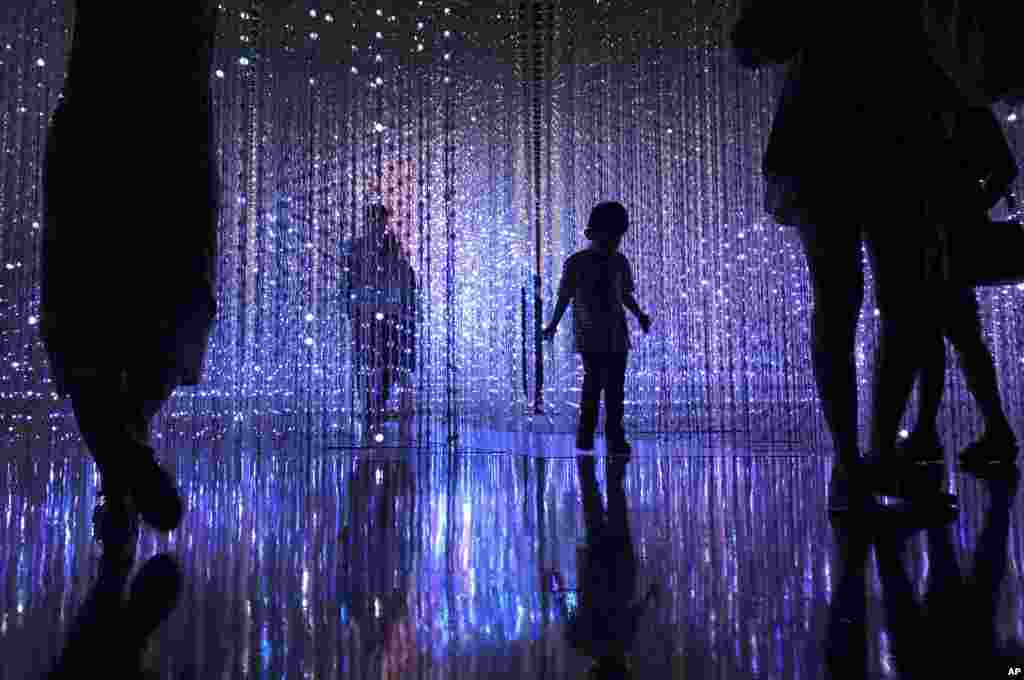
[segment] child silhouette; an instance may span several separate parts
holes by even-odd
[[[591,246],[572,255],[565,262],[553,319],[544,331],[544,338],[550,342],[567,307],[572,301],[575,351],[581,354],[585,371],[576,446],[581,451],[592,451],[600,394],[605,391],[606,433],[611,453],[630,454],[623,427],[625,370],[631,346],[623,307],[629,309],[637,318],[644,332],[649,332],[651,320],[639,307],[634,297],[634,283],[629,260],[618,251],[623,236],[628,229],[628,215],[625,208],[618,202],[605,202],[594,207],[584,235],[592,241]]]

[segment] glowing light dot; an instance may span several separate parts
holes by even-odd
[[[1007,121],[1012,123],[1017,121],[1018,117],[1017,113],[1012,113],[1008,115]]]
[[[317,12],[315,9],[311,9],[309,13],[310,17],[315,18],[316,18],[317,14]]]
[[[318,40],[319,36],[320,35],[316,32],[311,32],[310,34],[310,38],[313,40]]]
[[[417,51],[418,51],[422,52],[424,49],[424,45],[422,44],[418,44],[417,47]]]
[[[225,73],[223,70],[219,69],[215,72],[216,77],[222,79],[225,77]]]
[[[381,9],[377,9],[376,11],[376,15],[379,16],[383,16],[382,10]]]
[[[311,313],[307,313],[306,317],[305,318],[307,322],[310,322],[314,320],[314,315]]]
[[[29,325],[35,325],[39,322],[38,321],[37,317],[33,316],[30,316],[28,320]]]
[[[311,85],[315,85],[316,81],[315,78],[310,78],[309,80],[309,84]]]
[[[240,65],[246,66],[249,65],[249,59],[245,57],[241,57],[239,60]]]
[[[445,30],[444,33],[444,37],[446,38],[450,37],[450,32],[449,30]]]
[[[307,346],[311,346],[313,343],[313,339],[309,337],[305,338],[304,342]]]
[[[44,67],[45,65],[45,61],[42,57],[36,60],[36,65],[40,67]]]
[[[873,311],[873,316],[877,317],[880,316],[880,310],[877,308],[876,307]]]
[[[376,31],[376,38],[378,39],[382,39],[382,33],[378,31],[377,33]]]
[[[352,67],[351,68],[351,72],[354,74],[358,74],[358,69],[354,66]]]
[[[450,78],[446,76],[444,79],[445,84],[450,83]]]
[[[424,25],[423,24],[422,22],[418,22],[417,24],[417,28],[418,30],[422,30]],[[10,49],[10,46],[8,46],[8,49]]]
[[[326,22],[331,23],[333,23],[334,19],[333,14],[327,13],[324,18]]]
[[[906,439],[909,438],[909,433],[907,430],[903,429],[904,430],[900,430],[899,435],[902,439]]]
[[[381,77],[377,77],[375,81],[377,85],[382,85],[383,83],[383,81]]]
[[[375,131],[379,133],[384,131],[386,128],[381,123],[377,122],[374,127]]]
[[[383,442],[384,438],[383,434],[379,433],[377,434],[376,434],[374,438],[377,443]]]
[[[444,60],[447,61],[449,61],[451,56],[450,53],[446,53],[444,56]]]
[[[375,59],[375,60],[377,63],[381,63],[382,61],[382,56],[378,54]]]
[[[449,15],[450,13],[450,8],[445,7],[444,10],[445,15]]]
[[[377,312],[375,316],[376,320],[378,320],[379,321],[384,319],[384,314],[380,312]]]

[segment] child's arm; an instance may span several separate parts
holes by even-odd
[[[644,332],[647,333],[650,326],[650,319],[640,308],[634,296],[635,287],[631,270],[631,266],[627,263],[625,270],[625,277],[623,295],[623,304],[638,320]]]
[[[558,292],[558,296],[554,312],[550,323],[544,330],[544,336],[546,340],[553,340],[555,331],[571,300],[574,294],[575,286],[572,275],[572,271],[567,260],[564,266]]]

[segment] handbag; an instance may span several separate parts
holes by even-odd
[[[1017,220],[997,221],[984,216],[976,221],[956,224],[943,228],[944,275],[947,282],[958,286],[977,287],[1000,286],[1024,283],[1024,225]],[[1012,212],[1017,212],[1015,202],[1011,196],[1006,197]]]

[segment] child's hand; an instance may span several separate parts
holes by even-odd
[[[649,331],[651,324],[651,320],[649,316],[642,313],[638,318],[641,328],[646,335]]]
[[[543,336],[544,340],[550,342],[554,340],[555,335],[556,331],[556,327],[552,325],[548,325],[543,331]]]

